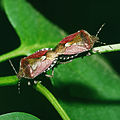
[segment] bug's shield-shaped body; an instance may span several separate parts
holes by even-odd
[[[27,57],[21,59],[19,73],[17,75],[19,79],[23,77],[24,78],[32,79],[39,75],[40,74],[47,71],[48,70],[53,67],[56,61],[56,54],[53,54],[55,53],[51,50],[41,49],[43,50],[38,51],[35,53]]]
[[[59,43],[55,49],[56,52],[60,55],[72,55],[77,54],[88,51],[89,50],[93,47],[94,43],[99,40],[99,38],[95,36],[91,35],[86,31],[85,30],[81,30],[77,32],[66,37],[61,41]]]

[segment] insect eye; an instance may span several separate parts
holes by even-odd
[[[93,42],[99,41],[99,37],[95,36],[91,35],[93,36],[90,36],[92,40],[93,41],[95,41]]]

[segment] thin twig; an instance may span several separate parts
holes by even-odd
[[[37,83],[37,86],[36,84],[35,89],[44,95],[47,99],[48,101],[49,99],[49,101],[54,107],[60,115],[61,116],[63,120],[70,120],[69,116],[68,116],[64,110],[58,102],[57,100],[53,95],[46,87],[39,83]]]
[[[92,50],[92,53],[105,53],[109,52],[120,51],[120,44],[114,44],[110,45],[107,45],[98,47],[94,47]]]

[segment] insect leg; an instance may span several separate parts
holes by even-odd
[[[54,75],[54,67],[52,70],[52,75],[45,74],[46,77],[53,77]]]
[[[59,64],[64,64],[72,62],[72,60],[68,60],[70,61],[63,62],[59,62]]]

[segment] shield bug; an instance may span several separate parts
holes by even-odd
[[[77,32],[66,37],[61,41],[59,43],[56,47],[55,50],[59,55],[62,55],[58,58],[62,60],[67,60],[71,59],[75,57],[81,53],[86,52],[92,49],[95,43],[96,42],[100,39],[97,37],[99,33],[104,25],[104,23],[100,28],[95,36],[94,35],[90,35],[87,31],[83,30],[81,30]]]
[[[22,78],[33,79],[37,76],[43,73],[45,73],[49,70],[54,67],[54,66],[57,62],[57,58],[58,60],[57,56],[58,56],[53,50],[52,52],[52,48],[46,48],[39,50],[33,54],[29,56],[25,57],[21,59],[20,64],[19,72],[17,73],[11,61],[9,60],[10,63],[13,69],[17,75],[17,76],[19,80]],[[19,81],[18,86],[18,90],[20,94],[20,81]],[[53,76],[53,72],[54,72],[52,69],[52,75],[48,75],[46,74],[47,77],[51,77]],[[30,82],[27,83],[30,84]],[[34,82],[36,82],[35,80]]]
[[[12,63],[11,64],[11,60],[10,63],[11,65],[17,75],[17,76],[20,80],[22,78],[33,79],[40,74],[42,74],[44,71],[44,73],[51,69],[52,68],[53,68],[57,61],[57,54],[51,50],[53,49],[51,48],[45,48],[40,50],[39,50],[33,54],[29,56],[22,58],[20,62],[20,68],[18,74],[16,71]],[[49,77],[51,76],[49,75],[45,75]]]
[[[22,78],[33,79],[40,74],[42,74],[44,71],[44,73],[51,69],[52,67],[53,69],[53,67],[57,61],[57,57],[55,53],[52,50],[52,48],[44,48],[46,49],[42,49],[31,55],[27,57],[21,59],[20,64],[20,68],[18,73],[17,76],[20,80]],[[49,77],[51,76],[49,75],[45,75]]]

